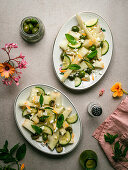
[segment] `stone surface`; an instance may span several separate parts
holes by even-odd
[[[1,82],[0,89],[0,116],[1,114],[0,123],[0,148],[7,138],[11,147],[14,143],[26,143],[27,147],[27,152],[26,157],[23,161],[25,164],[27,170],[40,170],[44,169],[51,170],[80,170],[81,168],[79,164],[79,156],[82,151],[86,149],[91,149],[97,152],[99,160],[97,170],[111,170],[113,169],[109,163],[105,155],[95,139],[91,136],[95,129],[106,119],[108,115],[114,111],[122,99],[113,99],[110,89],[114,83],[118,81],[122,82],[124,89],[128,90],[127,81],[128,76],[127,75],[128,69],[127,65],[128,61],[127,53],[128,41],[128,36],[127,32],[128,24],[127,22],[128,18],[128,1],[124,0],[119,1],[119,0],[80,0],[34,0],[0,0],[0,40],[0,48],[4,46],[5,43],[13,42],[18,44],[19,48],[14,53],[18,55],[21,51],[27,58],[29,64],[28,68],[24,72],[18,88],[14,84],[10,87],[3,86]],[[109,67],[103,78],[93,87],[85,91],[77,93],[69,90],[62,85],[58,80],[53,70],[52,55],[53,43],[60,27],[73,15],[80,11],[92,11],[102,16],[110,26],[113,35],[114,47],[112,59]],[[19,131],[16,125],[13,114],[13,106],[15,98],[20,91],[25,87],[31,84],[38,84],[36,83],[48,84],[57,88],[66,94],[70,98],[77,108],[82,120],[83,130],[83,134],[79,145],[72,153],[60,158],[50,156],[38,151],[26,141]],[[19,26],[22,19],[27,16],[35,16],[40,18],[44,23],[46,31],[43,39],[39,42],[35,44],[28,44],[19,36]],[[98,118],[93,118],[88,115],[87,108],[89,102],[96,100],[103,106],[103,114]],[[0,62],[4,61],[6,56],[1,49],[0,52]],[[106,89],[104,95],[100,97],[98,96],[99,92],[102,88]]]

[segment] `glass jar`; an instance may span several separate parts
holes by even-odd
[[[20,28],[20,32],[21,36],[24,40],[28,42],[33,43],[37,42],[42,39],[44,35],[45,29],[44,25],[40,19],[32,16],[28,16],[30,17],[26,17],[21,21]],[[38,22],[39,26],[39,28],[37,32],[33,34],[26,33],[23,28],[24,28],[24,22],[28,19],[34,19]]]
[[[95,170],[97,166],[97,164],[98,158],[95,152],[91,150],[86,150],[82,152],[80,156],[80,163],[83,168],[87,170]]]
[[[97,117],[101,115],[102,113],[102,108],[100,104],[98,103],[92,102],[88,105],[88,106],[87,110],[88,108],[88,113],[93,117]]]

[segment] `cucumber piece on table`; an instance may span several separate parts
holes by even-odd
[[[77,77],[75,79],[75,87],[76,87],[80,86],[82,81],[81,82],[81,78]]]
[[[80,43],[79,41],[78,43],[74,45],[70,44],[68,44],[69,47],[75,49],[79,49],[82,45],[81,41]]]
[[[67,145],[70,141],[71,139],[71,135],[67,130],[65,134],[66,135],[60,136],[59,140],[59,144],[61,144],[63,146]]]
[[[67,122],[70,124],[74,124],[73,123],[77,122],[78,118],[78,115],[77,114],[73,114],[71,115],[67,118]]]
[[[106,40],[104,41],[103,42],[103,48],[102,46],[101,51],[102,55],[104,55],[108,52],[109,48],[109,44]]]
[[[65,54],[62,65],[62,70],[63,70],[67,69],[71,62],[70,58],[66,55]]]
[[[87,27],[91,27],[97,24],[98,20],[99,19],[95,18],[93,19],[92,19],[88,21],[85,23]]]
[[[41,126],[43,127],[39,127],[43,130],[43,134],[44,133],[51,135],[53,134],[53,131],[50,127],[46,126]]]

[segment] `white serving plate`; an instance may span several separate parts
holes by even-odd
[[[100,26],[106,30],[106,32],[104,32],[105,36],[105,39],[108,41],[109,45],[109,50],[102,58],[103,63],[104,61],[104,69],[100,70],[97,69],[97,73],[95,74],[94,75],[94,80],[91,79],[89,82],[85,81],[82,81],[81,85],[79,87],[75,87],[74,82],[69,80],[68,79],[64,82],[61,81],[62,75],[61,75],[59,70],[60,66],[61,63],[62,65],[62,62],[60,58],[60,55],[62,51],[59,46],[59,45],[64,38],[65,40],[65,34],[69,31],[71,30],[72,26],[77,25],[78,25],[78,23],[76,19],[76,16],[71,17],[61,28],[55,40],[55,42],[53,48],[53,61],[55,72],[58,78],[61,82],[64,85],[69,88],[75,90],[83,90],[88,88],[94,85],[95,84],[102,78],[106,71],[110,63],[111,58],[112,56],[113,44],[112,35],[109,27],[105,20],[100,16],[94,13],[90,12],[83,12],[79,13],[82,18],[85,22],[89,20],[90,19],[98,18],[98,22]]]
[[[74,149],[75,149],[78,144],[79,143],[82,131],[81,127],[81,123],[79,115],[75,107],[68,97],[65,94],[53,87],[46,85],[36,84],[38,85],[31,85],[23,89],[18,95],[15,100],[14,107],[14,116],[18,127],[20,131],[27,141],[36,148],[41,151],[51,155],[62,155],[66,154],[70,152]],[[52,151],[47,147],[46,146],[42,146],[41,143],[39,143],[31,139],[31,133],[24,128],[23,126],[22,128],[22,123],[23,123],[25,118],[23,117],[22,116],[22,110],[19,106],[19,102],[22,101],[26,101],[30,94],[31,88],[35,86],[39,86],[43,88],[46,92],[46,93],[54,90],[60,92],[62,96],[62,104],[65,106],[71,106],[73,110],[72,109],[72,113],[77,113],[78,115],[78,121],[74,124],[72,124],[72,126],[75,137],[74,136],[75,143],[71,145],[66,145],[68,146],[64,147],[63,152],[59,153],[57,153],[55,149]]]

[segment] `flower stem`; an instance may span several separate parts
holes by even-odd
[[[125,94],[128,95],[128,93],[124,90],[122,89]]]

